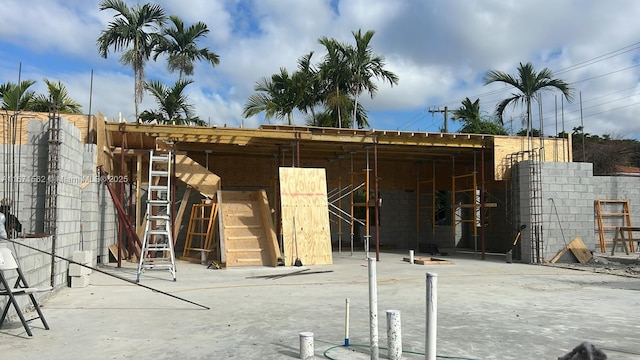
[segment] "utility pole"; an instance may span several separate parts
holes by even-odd
[[[433,114],[432,115],[432,117],[434,113],[444,113],[444,126],[443,130],[446,134],[448,131],[448,108],[449,107],[445,106],[444,109],[429,109],[428,111]]]

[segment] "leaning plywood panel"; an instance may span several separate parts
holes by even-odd
[[[328,210],[327,189],[325,169],[303,168],[283,168],[279,168],[282,215],[282,227],[285,255],[285,265],[293,265],[296,258],[300,258],[303,265],[332,264],[332,254]]]
[[[226,267],[260,265],[277,266],[279,250],[276,239],[275,230],[269,213],[265,190],[259,191],[220,191],[218,197],[222,230],[221,232],[223,244],[221,244],[223,255],[222,261],[226,263]]]
[[[176,177],[186,184],[190,186],[203,195],[211,199],[213,199],[220,185],[220,177],[219,177],[186,155],[176,154],[175,159],[175,171]]]

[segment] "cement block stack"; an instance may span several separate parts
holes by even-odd
[[[70,263],[69,268],[70,288],[79,288],[88,286],[90,282],[90,275],[93,271],[89,268],[78,265],[80,264],[90,266],[92,265],[93,253],[92,251],[75,251],[72,260],[78,264]]]

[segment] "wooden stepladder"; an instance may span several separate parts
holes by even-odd
[[[166,269],[171,273],[174,282],[176,280],[175,258],[171,214],[170,206],[171,202],[171,166],[173,155],[172,151],[156,155],[151,149],[149,161],[149,176],[146,213],[146,222],[138,268],[137,277],[138,283],[142,272],[148,269]]]
[[[595,211],[601,252],[606,254],[606,248],[608,243],[612,243],[617,234],[616,233],[620,227],[632,227],[630,209],[628,200],[595,200]],[[628,231],[628,239],[633,239],[632,231]]]
[[[218,212],[218,204],[213,202],[208,201],[198,204],[193,204],[183,252],[183,257],[189,258],[192,252],[199,252],[200,256],[201,264],[205,264],[210,253],[216,253],[217,249],[214,246],[215,228]]]

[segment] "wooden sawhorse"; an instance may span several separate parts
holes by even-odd
[[[621,227],[616,227],[615,231],[615,235],[613,239],[611,255],[614,255],[615,250],[618,242],[621,242],[624,250],[628,256],[631,252],[635,252],[634,243],[633,245],[634,240],[632,234],[632,232],[636,231],[640,231],[640,227],[624,226],[619,226]],[[624,232],[629,232],[629,238],[625,238]],[[627,241],[630,244],[627,247]]]

